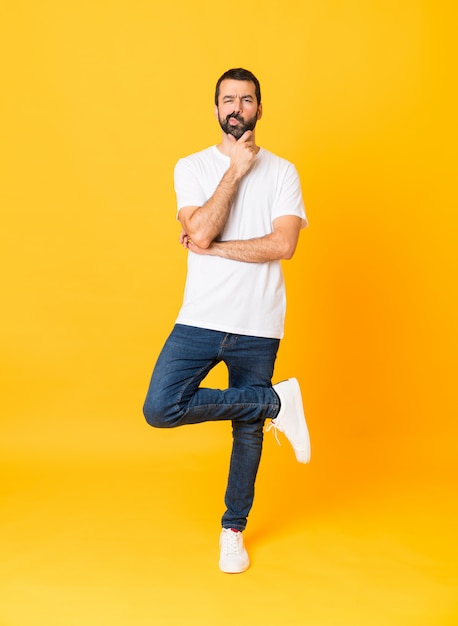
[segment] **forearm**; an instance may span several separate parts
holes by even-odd
[[[204,251],[199,251],[202,253],[242,262],[251,263],[262,263],[290,258],[292,254],[279,239],[272,234],[263,237],[244,240],[235,240],[219,242],[214,242]],[[191,250],[197,251],[195,247],[189,246]]]
[[[188,236],[200,246],[204,248],[208,247],[221,232],[227,220],[239,186],[242,177],[236,172],[235,168],[230,167],[225,173],[213,194],[205,204],[186,214],[186,212],[180,220]]]

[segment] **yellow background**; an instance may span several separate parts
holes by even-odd
[[[1,104],[1,352],[0,620],[1,626],[250,624],[446,626],[458,622],[456,525],[457,429],[457,316],[456,71],[454,3],[441,0],[340,0],[227,3],[142,0],[6,0],[0,7]],[[152,368],[181,302],[186,256],[178,241],[172,173],[177,158],[217,142],[220,132],[213,116],[213,85],[222,71],[240,65],[252,70],[261,81],[265,114],[257,129],[258,143],[294,162],[300,173],[310,226],[303,232],[295,258],[285,265],[289,298],[286,332],[277,363],[276,380],[295,374],[301,383],[312,439],[312,464],[299,467],[286,441],[280,447],[268,436],[246,539],[253,563],[246,575],[229,577],[218,572],[218,534],[230,445],[229,424],[210,424],[164,432],[147,427],[140,412]],[[208,384],[225,385],[223,369],[213,373]]]

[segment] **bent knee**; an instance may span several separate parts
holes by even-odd
[[[151,426],[157,428],[161,428],[166,426],[165,421],[161,414],[154,410],[150,404],[145,403],[143,407],[143,414],[147,423]]]
[[[147,423],[151,426],[157,428],[169,428],[174,426],[173,419],[170,415],[169,410],[165,407],[156,405],[153,403],[146,401],[143,407],[143,414]]]

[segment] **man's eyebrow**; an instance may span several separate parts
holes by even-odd
[[[237,97],[236,95],[231,94],[227,94],[222,97],[223,99],[224,100],[229,99],[233,99]],[[255,97],[251,94],[247,94],[239,96],[243,99],[248,98],[252,99]]]

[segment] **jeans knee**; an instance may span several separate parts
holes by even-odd
[[[167,427],[166,419],[164,417],[164,413],[157,407],[152,403],[147,400],[143,407],[143,414],[147,423],[151,426],[157,428],[163,428]]]
[[[166,404],[161,403],[157,398],[155,399],[147,398],[143,407],[143,414],[147,423],[151,426],[157,428],[172,428],[178,425],[177,411],[172,407]]]

